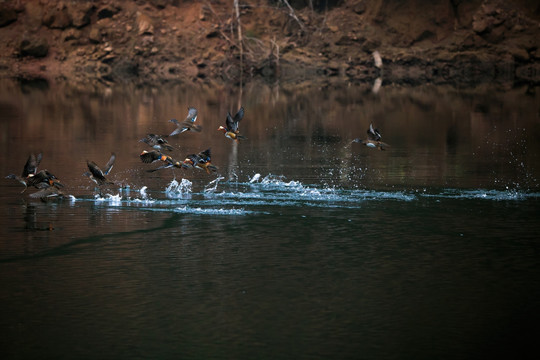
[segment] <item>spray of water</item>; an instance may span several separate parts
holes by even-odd
[[[168,198],[181,198],[190,197],[192,192],[192,182],[186,179],[182,179],[180,183],[175,179],[173,179],[166,188],[165,192]]]
[[[205,193],[212,193],[216,191],[219,183],[219,181],[223,180],[225,178],[220,176],[214,180],[208,183],[204,190]]]

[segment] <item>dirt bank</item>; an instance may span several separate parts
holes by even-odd
[[[540,83],[540,5],[535,0],[436,0],[428,2],[416,0],[269,1],[239,1],[237,8],[235,0],[184,1],[176,0],[111,0],[85,1],[13,0],[0,3],[0,76],[39,78],[55,81],[66,79],[74,83],[103,83],[133,81],[145,83],[176,82],[246,82],[258,77],[267,81],[301,81],[314,78],[336,78],[351,81],[371,81],[382,75],[385,82],[402,82],[473,83],[491,81]],[[382,70],[375,66],[374,51],[382,56]]]

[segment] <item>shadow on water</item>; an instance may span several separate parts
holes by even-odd
[[[79,247],[90,244],[106,240],[109,238],[120,239],[126,236],[136,235],[139,236],[143,236],[148,233],[157,232],[177,226],[178,214],[173,214],[159,226],[153,228],[139,229],[130,231],[110,233],[77,238],[72,240],[71,241],[35,254],[26,255],[0,259],[0,263],[6,263],[23,261],[28,260],[34,260],[40,258],[52,257],[68,255],[74,252],[78,251]],[[29,221],[28,214],[25,218],[30,227],[26,229],[35,230],[42,230],[53,231],[52,225],[50,225],[46,228],[39,228],[32,225],[35,221],[35,212],[33,212],[29,216],[33,217]]]

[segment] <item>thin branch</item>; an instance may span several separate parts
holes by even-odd
[[[206,2],[204,3],[216,18],[219,23],[218,30],[221,36],[226,40],[232,45],[238,48],[238,45],[233,41],[221,30],[223,23],[223,22],[216,12],[214,10],[210,3]]]
[[[296,15],[294,10],[287,0],[280,0],[288,7],[289,11],[289,16],[290,16],[298,23],[300,27],[303,32],[305,31],[305,28],[303,24]]]

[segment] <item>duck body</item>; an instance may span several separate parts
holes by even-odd
[[[42,189],[50,187],[60,188],[65,186],[59,182],[56,176],[51,173],[47,170],[41,170],[33,176],[27,178],[27,185],[32,186],[38,189]]]
[[[176,124],[176,129],[168,136],[172,136],[188,131],[200,132],[202,129],[202,127],[194,122],[197,120],[198,113],[197,109],[193,107],[188,107],[188,114],[186,118],[181,122],[174,118],[168,121]]]
[[[234,140],[238,142],[246,138],[240,134],[239,129],[239,122],[243,119],[244,115],[244,109],[242,106],[237,112],[233,118],[229,112],[227,114],[225,126],[219,126],[218,130],[223,132],[225,136],[230,139]]]
[[[185,168],[195,168],[199,169],[204,170],[209,174],[212,172],[216,172],[218,168],[211,164],[211,152],[210,148],[196,154],[189,154],[186,158],[181,165]]]
[[[106,184],[114,184],[114,182],[109,181],[106,177],[110,172],[114,164],[116,156],[113,152],[108,162],[105,167],[105,171],[102,170],[95,162],[87,160],[87,166],[90,172],[85,172],[83,175],[87,176],[99,186]]]
[[[144,142],[145,143],[151,147],[157,150],[166,150],[171,151],[174,149],[163,136],[154,134],[147,134],[145,138],[141,139],[140,142]]]
[[[140,158],[143,163],[152,163],[157,161],[161,161],[165,164],[155,169],[147,170],[149,172],[153,172],[165,168],[176,167],[181,168],[182,166],[180,162],[176,161],[171,157],[167,155],[165,155],[160,152],[156,150],[148,151],[144,150],[140,155]]]
[[[360,143],[370,148],[377,148],[380,150],[386,150],[387,147],[391,146],[381,141],[382,136],[381,135],[378,129],[373,128],[373,124],[371,123],[367,131],[367,139],[361,140],[363,139],[357,138],[355,139],[351,142]]]

